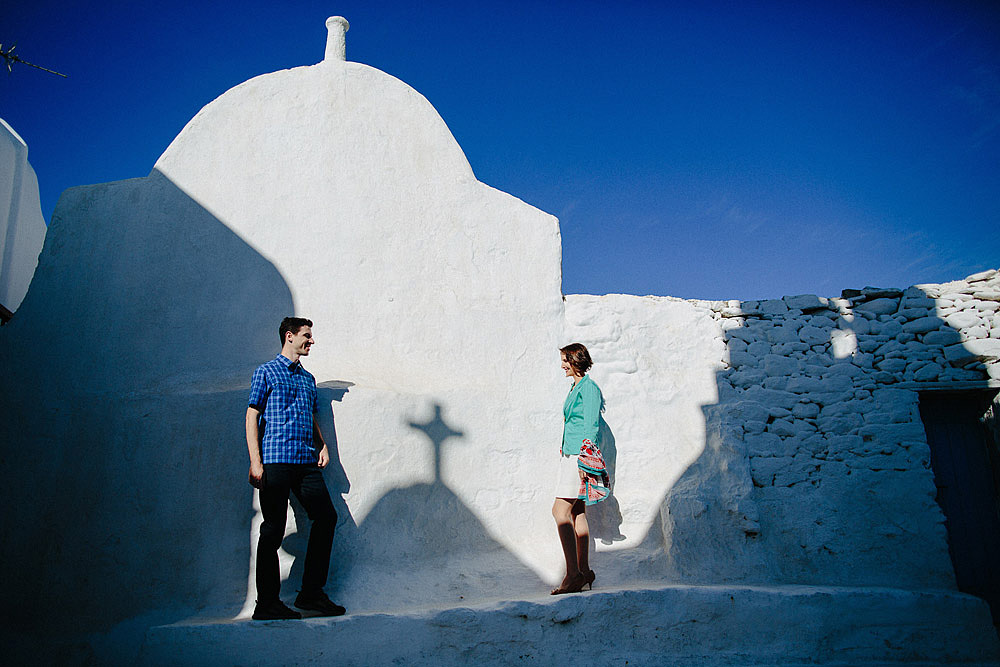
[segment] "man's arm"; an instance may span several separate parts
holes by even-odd
[[[259,427],[258,420],[261,413],[253,406],[249,406],[246,415],[246,433],[248,449],[250,459],[249,478],[249,483],[256,488],[260,488],[264,473],[259,433]]]
[[[318,467],[323,468],[329,463],[329,451],[314,415],[313,418],[313,432],[314,444],[320,446],[318,454]]]

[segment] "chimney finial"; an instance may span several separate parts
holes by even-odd
[[[326,23],[328,34],[324,60],[331,60],[346,61],[346,33],[349,28],[349,23],[343,16],[334,16],[327,18]]]

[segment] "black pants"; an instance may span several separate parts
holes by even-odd
[[[306,595],[318,594],[326,584],[333,539],[337,517],[320,470],[315,464],[294,464],[276,463],[264,465],[264,477],[259,496],[263,519],[259,537],[256,562],[257,603],[266,603],[279,599],[280,577],[277,551],[284,537],[289,492],[294,493],[306,511],[312,523],[304,565],[301,592]]]

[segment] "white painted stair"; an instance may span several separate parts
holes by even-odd
[[[269,665],[273,664],[402,665],[494,664],[499,665],[559,665],[582,660],[595,665],[897,665],[1000,665],[1000,643],[983,600],[952,591],[911,591],[881,588],[684,586],[589,592],[561,597],[542,596],[521,601],[496,601],[462,607],[272,622],[194,620],[148,629],[139,662],[146,665]]]

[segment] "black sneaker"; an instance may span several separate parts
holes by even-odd
[[[294,606],[300,609],[319,612],[319,616],[340,616],[345,614],[346,610],[344,607],[333,603],[323,591],[318,592],[320,593],[305,595],[300,592],[294,602]]]
[[[291,609],[278,599],[274,601],[266,603],[257,602],[252,618],[255,620],[290,620],[301,619],[301,614]]]

